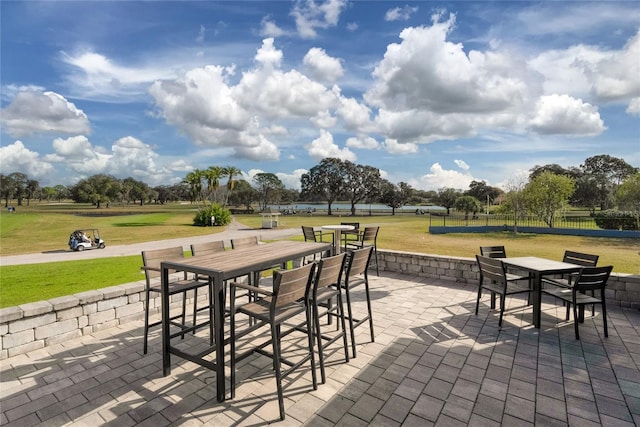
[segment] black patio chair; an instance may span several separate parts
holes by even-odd
[[[579,328],[578,324],[584,322],[584,306],[600,304],[602,308],[602,317],[605,337],[608,337],[605,290],[613,266],[605,266],[603,267],[586,267],[582,269],[575,280],[569,288],[565,287],[553,287],[541,289],[543,293],[553,296],[563,301],[566,306],[566,316],[565,320],[569,320],[570,316],[570,308],[573,307],[575,338],[579,341]],[[590,291],[591,295],[586,294]]]
[[[273,291],[269,291],[263,288],[235,282],[230,284],[231,299],[230,344],[231,361],[230,365],[231,375],[231,397],[235,396],[236,373],[236,363],[255,352],[271,357],[275,373],[278,399],[281,420],[285,419],[282,379],[287,376],[306,363],[310,362],[312,374],[313,389],[317,390],[317,380],[313,346],[313,336],[312,311],[305,297],[308,289],[311,285],[315,270],[315,264],[311,263],[292,270],[279,270],[273,272]],[[257,345],[239,355],[236,354],[236,340],[242,337],[237,335],[235,318],[239,312],[256,320],[256,326],[243,331],[241,335],[254,331],[256,327],[269,326],[270,330],[270,339]],[[301,347],[304,355],[297,358],[295,362],[282,357],[281,338],[296,331],[304,331],[307,336],[307,345]],[[238,288],[248,290],[264,297],[246,304],[235,307],[235,293]],[[304,320],[301,322],[294,318],[304,313]],[[268,345],[272,345],[272,353],[265,350]],[[282,370],[281,364],[287,365],[288,369]],[[258,342],[252,339],[251,343]]]
[[[480,272],[478,290],[475,313],[477,316],[479,309],[479,305],[483,289],[485,289],[500,297],[500,306],[499,327],[502,327],[503,316],[505,308],[505,296],[524,293],[530,295],[531,289],[528,285],[524,286],[516,282],[521,279],[513,280],[508,279],[505,266],[500,258],[491,258],[480,255],[476,255],[477,264]]]

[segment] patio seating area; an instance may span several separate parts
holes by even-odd
[[[312,391],[310,370],[305,366],[283,381],[287,425],[327,426],[332,425],[442,426],[487,425],[640,425],[640,311],[613,305],[608,307],[609,337],[604,339],[601,314],[586,317],[580,328],[580,340],[575,340],[573,322],[564,322],[566,308],[549,296],[542,297],[540,330],[532,326],[532,307],[525,304],[526,295],[507,297],[502,327],[498,328],[499,311],[490,309],[486,299],[475,316],[477,282],[463,283],[384,271],[369,277],[376,341],[371,343],[366,324],[356,330],[357,356],[346,363],[341,344],[325,348],[326,383]],[[1,377],[0,423],[4,426],[45,425],[49,426],[216,425],[263,425],[279,422],[278,402],[270,359],[254,355],[239,362],[235,398],[217,402],[214,371],[176,357],[170,375],[162,377],[161,330],[150,330],[148,354],[143,354],[144,321],[139,320],[2,360]],[[207,338],[207,327],[186,337],[184,345]],[[365,291],[358,288],[351,296],[355,301],[363,301]],[[356,304],[361,311],[353,316],[366,316],[366,304]]]

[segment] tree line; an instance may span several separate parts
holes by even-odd
[[[482,211],[483,207],[499,205],[499,211],[513,213],[519,216],[529,213],[537,216],[549,224],[568,205],[588,208],[594,214],[597,208],[602,211],[616,207],[640,212],[640,190],[636,189],[639,170],[620,159],[605,154],[587,158],[579,167],[564,168],[557,164],[537,165],[532,168],[528,177],[509,181],[503,189],[487,185],[486,181],[472,181],[466,191],[444,187],[434,191],[417,190],[405,182],[393,183],[381,177],[379,169],[336,158],[325,158],[301,176],[301,191],[286,188],[276,174],[264,172],[256,174],[250,182],[240,178],[244,172],[235,166],[214,166],[189,172],[179,184],[152,187],[132,178],[118,179],[110,175],[99,174],[86,178],[71,186],[40,187],[37,181],[22,173],[0,174],[0,191],[6,207],[13,198],[20,205],[33,199],[44,200],[58,200],[71,199],[77,202],[93,203],[97,208],[112,203],[163,203],[188,200],[202,208],[213,205],[228,206],[242,206],[250,212],[257,203],[259,211],[272,204],[292,204],[298,202],[319,202],[328,204],[328,214],[332,215],[332,205],[337,201],[349,201],[351,214],[356,215],[356,205],[363,203],[381,203],[392,208],[392,215],[401,206],[432,204],[444,207],[448,214],[452,208],[468,215]]]

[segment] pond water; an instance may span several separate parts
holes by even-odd
[[[270,208],[282,211],[290,211],[303,212],[314,209],[317,211],[328,211],[328,203],[296,203],[294,204],[281,204],[269,205]],[[407,205],[396,209],[396,213],[415,213],[417,209],[424,212],[435,211],[439,212],[447,210],[445,208],[433,205]],[[355,206],[358,213],[365,213],[371,211],[379,212],[382,211],[391,213],[392,209],[388,206],[383,204],[356,204]],[[332,213],[346,212],[350,212],[351,208],[351,205],[347,203],[332,203]]]

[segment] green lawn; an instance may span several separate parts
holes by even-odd
[[[0,252],[1,256],[56,250],[67,250],[68,235],[76,228],[98,227],[107,245],[115,245],[211,234],[212,227],[195,227],[191,225],[195,207],[188,205],[114,207],[97,210],[87,207],[73,209],[67,205],[56,207],[32,204],[32,206],[18,209],[14,214],[0,212]],[[466,257],[474,257],[480,245],[505,245],[509,256],[538,256],[561,260],[566,249],[582,252],[600,254],[600,265],[613,264],[615,272],[639,274],[640,258],[637,240],[566,236],[502,233],[432,235],[428,233],[429,217],[416,215],[347,217],[302,214],[298,216],[281,216],[281,227],[300,229],[301,225],[317,226],[345,221],[381,225],[377,247],[384,249]],[[6,307],[144,279],[140,271],[141,261],[140,256],[133,256],[32,265],[0,267],[0,307]],[[261,228],[261,216],[257,215],[236,215],[237,221],[249,227]]]

